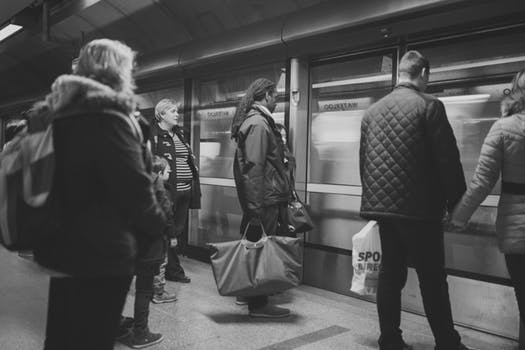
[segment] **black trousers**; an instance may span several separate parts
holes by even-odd
[[[287,221],[287,203],[283,203],[272,206],[265,207],[261,218],[261,223],[267,235],[276,235],[285,236],[288,234]],[[246,229],[246,238],[250,241],[256,242],[261,238],[262,232],[261,226],[250,224],[251,218],[248,213],[244,212],[239,233],[243,236]],[[256,309],[264,306],[268,303],[268,298],[265,294],[260,296],[256,296],[248,298],[248,306],[250,310]]]
[[[180,262],[178,255],[182,241],[180,238],[185,233],[188,212],[190,203],[191,191],[184,191],[180,192],[173,192],[173,208],[175,229],[175,233],[179,239],[178,247],[169,247],[167,252],[168,258],[168,263],[166,269],[166,276],[173,278],[180,278],[185,276],[185,272]]]
[[[109,277],[85,278],[74,277],[60,278],[51,278],[50,282],[45,345],[43,350],[112,350],[119,325],[120,317],[131,282],[133,276],[111,276]]]
[[[134,305],[134,331],[139,333],[144,332],[148,329],[149,305],[150,306],[151,299],[154,293],[153,281],[154,277],[159,271],[159,264],[154,263],[138,267],[136,275],[135,286],[136,291]]]
[[[525,324],[525,254],[505,254],[505,258],[507,267],[515,292],[516,296],[522,324]]]
[[[444,236],[441,222],[428,222],[388,219],[379,221],[380,234],[383,254],[381,270],[379,274],[377,297],[377,304],[381,334],[379,340],[380,350],[400,350],[403,343],[400,326],[401,314],[401,292],[406,283],[407,275],[407,259],[410,259],[417,273],[425,312],[436,342],[436,349],[443,350],[454,350],[460,345],[460,336],[454,328],[446,278],[444,248]]]

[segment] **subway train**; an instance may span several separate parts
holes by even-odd
[[[109,0],[92,5],[100,8],[82,9],[85,13],[70,15],[68,23],[58,22],[51,27],[51,34],[59,37],[67,31],[85,31],[79,18],[88,18],[101,30],[87,31],[87,39],[104,36],[125,41],[140,52],[136,75],[141,113],[152,119],[154,105],[162,98],[172,98],[184,103],[184,129],[197,156],[202,186],[202,210],[190,210],[186,254],[197,259],[207,259],[206,243],[238,239],[241,214],[232,173],[234,147],[229,130],[236,106],[246,87],[256,78],[265,77],[276,82],[279,95],[274,119],[287,126],[289,145],[297,159],[297,190],[309,207],[316,228],[304,235],[304,260],[303,283],[357,298],[350,290],[352,274],[352,238],[366,223],[359,215],[361,189],[358,158],[361,119],[366,109],[396,86],[398,60],[407,50],[418,50],[430,60],[430,80],[428,92],[439,97],[443,103],[456,137],[467,181],[472,177],[484,138],[492,124],[500,115],[499,104],[514,73],[525,67],[525,1],[505,0],[496,1],[442,0],[297,1],[247,1],[268,8],[284,6],[271,13],[253,11],[254,17],[175,45],[178,26],[163,27],[170,5],[162,1],[145,1],[140,16],[105,21],[97,18],[110,5],[129,6],[120,1]],[[503,257],[497,247],[494,224],[500,189],[499,184],[476,212],[466,232],[445,232],[446,265],[454,318],[457,324],[518,340],[520,332],[518,310]],[[56,75],[67,72],[73,57],[61,48],[28,71],[2,71],[0,106],[2,129],[41,96]],[[403,299],[403,310],[424,314],[415,272],[411,268]],[[233,3],[241,6],[241,1],[225,1],[231,6],[222,8],[210,0],[210,18],[225,18]],[[189,29],[198,24],[194,17],[178,15],[178,20]],[[146,42],[150,36],[163,43],[155,50]],[[0,55],[17,44],[4,48],[0,42]],[[191,7],[190,2],[181,2],[181,6]],[[14,74],[24,74],[18,80]],[[35,80],[30,88],[32,73]]]

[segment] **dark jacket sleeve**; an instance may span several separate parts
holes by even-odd
[[[256,216],[260,216],[260,211],[264,202],[264,178],[267,155],[268,151],[269,139],[268,130],[261,124],[252,124],[247,130],[244,141],[245,168],[243,172],[248,183],[246,183],[246,193],[248,209]]]
[[[466,186],[463,169],[460,160],[459,152],[453,131],[447,117],[443,103],[438,100],[433,100],[429,105],[427,109],[427,133],[430,139],[430,145],[434,164],[439,176],[444,192],[446,196],[448,212],[451,213],[455,206],[459,201],[466,190]]]
[[[109,196],[114,202],[122,216],[138,234],[144,234],[161,235],[164,228],[165,217],[154,196],[151,179],[146,171],[143,156],[143,152],[140,141],[129,124],[121,118],[114,116],[107,116],[100,119],[97,138],[98,154],[96,165],[99,169],[98,173],[102,176],[101,180],[109,192]]]
[[[189,153],[188,163],[192,172],[193,177],[191,185],[190,203],[189,208],[192,209],[201,209],[201,199],[202,193],[201,195],[200,181],[199,170],[197,166],[195,157],[191,148],[187,145],[188,150],[190,154]]]
[[[173,203],[168,192],[161,183],[155,189],[156,198],[160,205],[166,217],[166,224],[164,232],[165,232],[168,238],[176,238],[175,229],[175,225],[173,211]],[[160,180],[157,181],[160,182]]]

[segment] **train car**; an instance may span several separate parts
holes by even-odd
[[[525,2],[516,0],[485,1],[453,0],[370,0],[366,1],[298,1],[302,5],[287,11],[285,6],[294,1],[268,1],[264,9],[274,8],[274,14],[258,20],[249,20],[201,38],[197,37],[177,45],[169,45],[170,34],[155,24],[157,12],[147,7],[141,9],[144,22],[132,30],[141,40],[158,34],[162,45],[141,54],[136,74],[141,111],[151,118],[156,102],[163,98],[172,98],[185,103],[184,128],[198,159],[203,193],[201,210],[190,210],[186,251],[189,256],[202,259],[207,257],[206,243],[238,239],[241,214],[232,173],[234,145],[230,137],[230,125],[239,99],[250,82],[259,77],[269,78],[277,82],[278,100],[275,119],[288,127],[288,142],[297,159],[297,190],[309,206],[316,228],[304,235],[304,270],[303,283],[357,298],[350,290],[352,274],[352,237],[367,223],[359,217],[361,189],[358,161],[361,116],[369,106],[388,93],[396,85],[398,60],[408,50],[418,50],[430,60],[430,80],[428,92],[439,97],[444,104],[458,143],[467,181],[472,177],[484,138],[492,124],[500,115],[499,105],[513,75],[525,66]],[[494,224],[500,189],[499,183],[475,214],[466,232],[445,232],[446,263],[454,319],[459,324],[517,340],[520,332],[518,310],[503,257],[497,247]],[[23,87],[0,98],[0,114],[4,125],[43,93],[35,90],[25,96]],[[414,313],[424,314],[415,272],[411,268],[403,297],[403,308]],[[211,0],[209,10],[214,17],[227,21],[226,10]],[[90,34],[94,37],[114,33],[114,38],[126,40],[125,34],[108,30]],[[129,28],[125,21],[114,20],[106,27]],[[193,25],[191,17],[181,21],[187,28]],[[79,22],[69,26],[82,31]],[[178,30],[175,25],[165,30]],[[183,2],[183,6],[198,6]]]

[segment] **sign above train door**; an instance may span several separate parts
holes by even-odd
[[[203,121],[210,120],[231,120],[235,113],[237,107],[226,107],[224,108],[219,108],[201,109],[197,111],[197,115],[199,120]]]
[[[364,97],[362,98],[348,99],[328,100],[318,101],[319,108],[319,112],[327,112],[346,111],[363,110],[368,108],[372,103],[372,98],[368,97]]]

